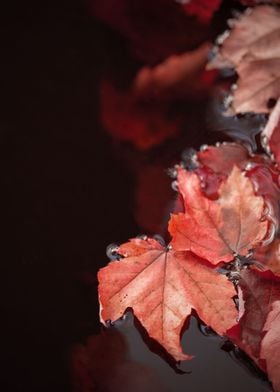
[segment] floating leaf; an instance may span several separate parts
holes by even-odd
[[[183,327],[192,310],[196,311],[201,320],[215,330],[218,334],[222,335],[236,323],[238,313],[233,302],[232,297],[236,294],[233,286],[224,275],[219,274],[202,260],[190,252],[178,252],[166,249],[154,239],[133,239],[128,243],[122,245],[117,251],[125,257],[121,261],[109,263],[107,267],[101,269],[98,274],[99,284],[99,293],[101,308],[101,318],[104,322],[109,319],[114,321],[120,318],[128,308],[132,308],[135,315],[151,337],[161,344],[169,354],[177,360],[191,359],[189,355],[183,353],[180,344],[180,338]]]
[[[280,277],[280,239],[276,238],[272,243],[265,247],[261,247],[256,249],[254,252],[254,259],[259,263],[260,263],[263,269],[272,271],[276,276]]]
[[[237,19],[231,19],[229,23],[232,30],[221,39],[221,47],[214,59],[209,63],[208,68],[217,68],[234,67],[239,77],[236,87],[233,92],[233,100],[230,107],[229,114],[250,112],[265,113],[270,112],[275,104],[280,95],[280,10],[267,4],[253,9],[249,9]]]
[[[260,352],[261,342],[263,335],[263,330],[266,320],[271,308],[272,303],[280,299],[280,282],[271,279],[270,276],[249,269],[241,272],[241,277],[239,284],[245,304],[245,312],[239,323],[239,334],[237,337],[231,336],[238,345],[261,366],[260,360]]]
[[[236,254],[242,255],[246,255],[250,249],[254,248],[266,236],[268,225],[267,221],[263,219],[264,205],[263,198],[255,195],[251,181],[243,175],[239,168],[234,167],[230,175],[227,179],[221,186],[219,190],[219,198],[216,200],[210,200],[203,194],[198,176],[193,172],[188,172],[184,170],[180,170],[178,178],[179,190],[184,200],[185,208],[185,212],[177,215],[172,215],[169,226],[169,230],[173,238],[172,244],[176,250],[189,250],[214,264],[231,261]]]

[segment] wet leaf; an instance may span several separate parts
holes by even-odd
[[[278,227],[279,211],[279,205],[278,201],[280,197],[279,182],[279,172],[272,161],[266,155],[254,154],[250,152],[242,145],[235,143],[223,143],[216,146],[208,146],[197,153],[196,157],[199,167],[195,171],[201,179],[203,184],[203,191],[209,198],[218,197],[218,189],[222,182],[224,182],[230,173],[234,165],[241,169],[246,171],[246,176],[252,181],[256,194],[263,197],[268,210],[268,214],[272,223],[270,228],[273,236],[273,231],[277,231]]]
[[[261,247],[256,249],[254,252],[254,258],[257,262],[261,264],[262,268],[265,270],[270,270],[275,275],[279,277],[280,277],[280,240],[279,238],[275,238],[275,239],[272,243],[265,247]]]
[[[100,87],[101,113],[101,120],[104,127],[112,136],[115,139],[123,141],[129,141],[140,150],[146,150],[161,143],[167,139],[174,137],[179,132],[181,121],[180,116],[175,115],[171,116],[168,104],[156,101],[140,101],[133,91],[124,91],[118,90],[115,86],[105,80]]]
[[[264,129],[262,133],[262,135],[264,138],[264,143],[268,149],[272,154],[275,161],[279,164],[280,162],[280,99],[278,99],[277,103],[274,108]]]
[[[234,165],[238,166],[246,161],[248,161],[249,157],[248,151],[245,147],[240,144],[234,143],[224,143],[217,146],[208,146],[197,153],[197,159],[200,164],[206,166],[212,170],[217,174],[229,175]]]
[[[263,334],[263,329],[272,304],[276,301],[280,299],[280,282],[271,279],[271,276],[264,273],[257,272],[251,269],[240,272],[241,277],[239,283],[245,304],[245,311],[239,323],[239,336],[231,336],[237,345],[243,349],[253,359],[262,367],[262,365],[259,360],[260,358],[260,347]]]
[[[280,358],[279,354],[280,350],[280,333],[279,335],[280,327],[280,301],[273,302],[272,308],[269,314],[263,329],[266,333],[262,341],[261,348],[261,357],[266,360],[266,363],[268,375],[273,384],[274,392],[280,392]]]
[[[164,249],[157,241],[150,239],[144,240],[138,239],[134,239],[120,247],[118,251],[125,258],[118,262],[112,262],[106,267],[101,269],[98,274],[99,284],[99,293],[101,309],[101,318],[104,323],[108,319],[114,321],[120,318],[128,308],[132,308],[135,315],[151,337],[161,344],[169,354],[179,361],[192,358],[181,351],[180,336],[183,327],[192,310],[196,311],[201,320],[217,332],[222,335],[236,323],[238,313],[232,299],[235,294],[235,289],[225,276],[219,274],[202,260],[190,252],[179,252]]]
[[[200,80],[201,75],[204,70],[207,60],[207,56],[211,45],[207,43],[193,51],[171,56],[166,59],[162,62],[154,67],[142,67],[136,76],[134,83],[134,90],[136,95],[147,97],[151,96],[155,96],[159,99],[174,99],[192,96],[199,94],[205,94],[207,91],[207,84]]]
[[[263,198],[255,195],[252,183],[249,179],[244,176],[240,169],[235,166],[227,179],[221,186],[219,190],[219,198],[216,200],[210,200],[203,194],[198,176],[193,172],[188,172],[184,170],[180,170],[178,178],[179,190],[184,200],[185,208],[185,212],[176,215],[172,215],[169,225],[169,230],[173,238],[172,243],[174,249],[181,250],[189,250],[214,264],[231,261],[236,254],[242,255],[246,255],[250,249],[254,248],[263,240],[267,233],[268,223],[263,217],[264,207],[264,203]]]
[[[280,13],[279,9],[267,5],[263,5],[253,9],[249,9],[237,19],[230,20],[229,24],[232,30],[221,39],[222,42],[221,47],[214,59],[209,63],[208,68],[217,68],[234,67],[239,77],[236,87],[232,93],[233,100],[229,109],[229,114],[250,112],[267,113],[271,111],[280,95]]]

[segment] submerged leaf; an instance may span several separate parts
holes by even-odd
[[[106,267],[101,269],[98,274],[99,284],[99,292],[101,308],[101,318],[104,323],[108,319],[114,321],[120,318],[128,308],[132,308],[135,315],[151,337],[161,344],[170,355],[178,361],[192,358],[188,355],[183,353],[180,344],[180,336],[184,325],[192,310],[196,311],[201,320],[215,330],[218,334],[222,335],[236,323],[238,313],[232,299],[236,293],[232,283],[190,252],[178,252],[171,250],[167,250],[154,239],[143,240],[139,239],[133,239],[129,242],[119,247],[118,251],[125,258],[118,262],[112,262]]]
[[[210,22],[212,18],[214,13],[219,9],[220,4],[222,0],[194,0],[188,1],[190,0],[183,1],[185,0],[181,1],[184,5],[185,10],[187,14],[196,16],[198,20],[202,23],[208,23]]]
[[[203,72],[207,61],[207,57],[210,47],[209,43],[205,43],[193,51],[182,53],[184,54],[172,55],[159,64],[154,67],[150,67],[146,66],[140,69],[137,74],[134,81],[134,90],[136,95],[144,97],[156,97],[161,100],[166,99],[174,99],[193,96],[199,94],[205,94],[207,91],[208,87],[206,83],[201,83],[199,79]]]
[[[140,101],[132,90],[125,91],[119,90],[113,85],[107,81],[102,81],[100,88],[101,112],[101,121],[104,128],[111,134],[114,139],[131,142],[140,150],[146,150],[155,146],[170,138],[174,137],[180,130],[181,119],[178,114],[174,115],[170,115],[170,106],[164,102],[158,102],[157,100],[147,101]]]

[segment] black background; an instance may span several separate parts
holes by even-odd
[[[61,391],[69,389],[68,352],[73,343],[82,342],[85,337],[99,330],[97,299],[96,294],[90,287],[95,287],[95,272],[106,260],[105,250],[108,243],[125,239],[136,230],[129,207],[131,203],[131,178],[121,162],[115,159],[109,138],[102,131],[98,122],[98,105],[96,83],[103,67],[110,66],[109,58],[117,62],[121,60],[116,47],[119,43],[117,38],[97,23],[88,15],[86,5],[79,0],[12,3],[4,5],[1,65],[2,92],[0,142],[0,169],[1,197],[0,220],[2,229],[0,258],[1,272],[1,391]],[[91,275],[93,280],[88,290],[84,283],[86,279],[91,280]]]

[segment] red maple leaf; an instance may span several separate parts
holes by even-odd
[[[214,146],[208,146],[197,152],[197,159],[199,164],[207,167],[217,174],[228,176],[232,170],[234,165],[241,167],[245,164],[243,163],[249,160],[249,156],[248,152],[246,148],[240,144],[234,143],[224,143]]]
[[[264,141],[264,143],[269,151],[273,156],[274,159],[279,165],[280,161],[280,100],[279,98],[271,114],[266,126],[263,131],[262,133]]]
[[[262,341],[261,348],[261,358],[265,359],[267,368],[268,375],[273,384],[274,392],[280,392],[280,361],[279,357],[280,347],[280,337],[279,333],[280,329],[280,301],[275,301],[265,323],[263,331],[267,332]]]
[[[125,257],[119,261],[109,263],[109,265],[101,269],[98,274],[99,284],[99,292],[101,308],[101,318],[104,322],[109,319],[114,321],[120,318],[128,308],[132,308],[135,315],[151,337],[160,343],[168,353],[178,360],[191,359],[189,355],[183,353],[180,344],[180,335],[186,320],[191,315],[192,309],[196,311],[201,320],[214,329],[217,333],[222,335],[236,323],[237,312],[232,298],[236,293],[232,284],[225,276],[220,274],[209,266],[202,260],[190,252],[178,252],[166,249],[154,239],[132,239],[131,241],[119,247],[118,252]]]
[[[276,301],[280,300],[280,282],[272,279],[271,276],[251,269],[241,271],[241,278],[239,282],[239,286],[242,292],[242,303],[244,300],[244,313],[239,323],[239,330],[237,334],[235,329],[233,333],[228,333],[238,346],[242,348],[260,367],[265,368],[260,360],[260,351],[263,334],[263,329],[272,304]]]
[[[208,146],[204,148],[196,154],[196,160],[199,166],[195,171],[201,179],[203,184],[203,190],[206,195],[211,198],[218,196],[217,192],[222,182],[224,182],[232,170],[234,165],[246,171],[246,175],[253,183],[256,194],[263,197],[267,206],[271,220],[275,228],[271,227],[271,231],[277,228],[278,224],[277,220],[279,216],[279,205],[278,201],[280,197],[280,192],[278,182],[279,172],[271,160],[267,156],[258,154],[256,155],[251,153],[242,145],[235,143],[223,143],[216,146]]]
[[[188,15],[195,15],[201,23],[208,23],[212,20],[213,15],[219,8],[222,0],[191,0],[190,2],[188,1],[179,1],[184,4],[184,8]]]
[[[257,262],[261,264],[262,268],[262,269],[266,269],[271,271],[276,276],[280,277],[280,239],[275,237],[274,241],[267,246],[258,248],[254,251],[254,258]]]
[[[188,172],[183,169],[179,170],[178,181],[179,190],[184,200],[185,212],[176,215],[172,215],[169,225],[169,230],[173,238],[172,243],[173,247],[177,250],[189,250],[214,264],[232,261],[235,255],[246,255],[250,249],[256,247],[259,242],[263,240],[267,233],[268,225],[267,220],[263,219],[264,209],[264,203],[263,198],[255,195],[252,183],[248,178],[244,176],[240,169],[235,166],[227,179],[221,186],[219,190],[219,198],[216,200],[211,200],[204,195],[201,188],[200,180],[195,172]]]

